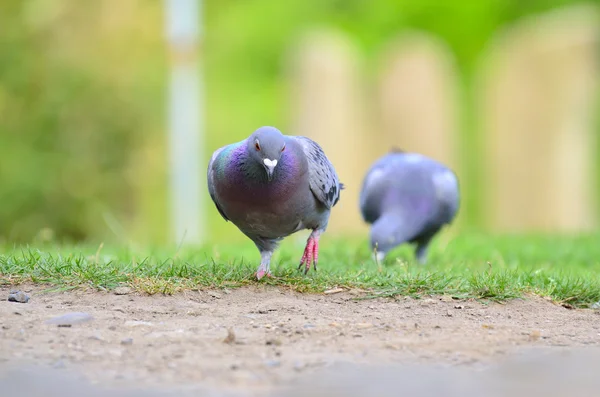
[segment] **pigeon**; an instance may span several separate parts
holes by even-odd
[[[422,264],[426,263],[428,246],[433,238],[443,226],[452,222],[458,212],[459,204],[459,188],[458,179],[454,172],[439,162],[418,153],[408,153],[395,148],[374,162],[363,180],[360,196],[360,209],[364,221],[371,225],[370,236],[371,247],[376,253],[377,260],[381,262],[393,248],[405,243],[416,244],[415,255],[418,262]]]
[[[327,227],[331,210],[337,204],[343,187],[333,166],[319,145],[308,137],[283,135],[276,127],[262,126],[255,131],[246,139],[217,149],[210,159],[207,172],[208,191],[218,211],[226,221],[230,221],[257,246],[261,256],[261,262],[255,275],[259,279],[271,276],[270,269],[271,256],[283,238],[303,229],[311,229],[298,269],[304,265],[306,275],[312,263],[316,272],[319,250],[319,238]]]

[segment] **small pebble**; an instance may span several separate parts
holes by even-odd
[[[281,365],[281,361],[277,360],[267,360],[265,363],[266,366],[271,367],[279,367]]]
[[[126,338],[121,341],[122,346],[123,345],[132,345],[133,343],[133,338]]]
[[[73,325],[90,321],[94,318],[87,313],[81,312],[73,312],[58,316],[46,321],[46,324],[54,324],[60,327],[69,327]]]
[[[282,343],[281,340],[277,339],[269,339],[266,341],[266,345],[281,346]]]
[[[13,302],[23,303],[27,303],[30,299],[29,295],[21,291],[11,291],[8,297],[8,301]]]
[[[229,328],[228,331],[227,336],[224,338],[223,343],[230,344],[234,344],[236,341],[236,336],[233,330],[234,329]]]
[[[133,291],[130,287],[126,286],[120,286],[116,288],[115,288],[113,292],[116,295],[127,295],[133,292]]]
[[[540,331],[536,330],[535,330],[530,333],[529,338],[532,341],[537,341],[541,336],[541,335]]]

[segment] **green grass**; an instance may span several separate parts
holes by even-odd
[[[551,298],[560,303],[580,307],[587,307],[600,301],[600,235],[564,236],[490,236],[475,234],[464,234],[447,241],[442,237],[435,241],[430,251],[429,263],[424,266],[415,264],[410,246],[399,247],[384,263],[377,264],[371,258],[366,240],[322,237],[318,273],[312,271],[306,276],[296,270],[303,247],[305,235],[288,238],[273,257],[272,270],[274,279],[261,279],[260,283],[279,286],[302,292],[321,292],[338,287],[364,290],[363,298],[382,296],[389,297],[402,296],[447,295],[452,297],[502,301],[531,293]],[[0,247],[0,284],[31,282],[49,285],[53,288],[73,288],[88,286],[99,289],[109,289],[125,284],[143,292],[169,294],[186,289],[205,288],[232,288],[259,283],[253,278],[260,257],[252,243],[245,242],[235,245],[215,245],[202,249],[151,249],[87,246],[60,246],[52,245]]]

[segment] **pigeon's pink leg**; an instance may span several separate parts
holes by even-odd
[[[259,280],[264,277],[271,277],[270,268],[270,261],[272,254],[272,252],[268,251],[265,251],[261,252],[261,263],[257,270],[255,274],[256,278]]]
[[[305,249],[300,262],[299,269],[304,265],[306,265],[308,270],[309,265],[312,259],[312,253],[314,244],[314,240],[310,237],[309,237],[306,244]]]
[[[317,266],[318,258],[319,252],[318,254],[319,248],[319,236],[318,236],[314,238],[313,253],[313,266],[315,271],[317,271]]]
[[[317,269],[318,254],[319,244],[318,246],[321,231],[317,230],[314,230],[309,237],[307,241],[305,249],[298,268],[300,270],[304,264],[305,268],[305,274],[307,274],[309,270],[312,262],[314,265],[315,272]]]

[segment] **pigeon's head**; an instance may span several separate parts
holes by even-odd
[[[389,251],[404,242],[399,231],[401,230],[402,226],[397,219],[389,217],[382,217],[372,225],[370,235],[371,248],[377,261],[382,261]]]
[[[282,153],[285,151],[286,147],[285,137],[279,130],[273,127],[261,127],[254,132],[249,138],[247,142],[248,146],[248,152],[250,153],[250,157],[262,166],[265,170],[269,181],[273,179],[274,170],[281,158]]]

